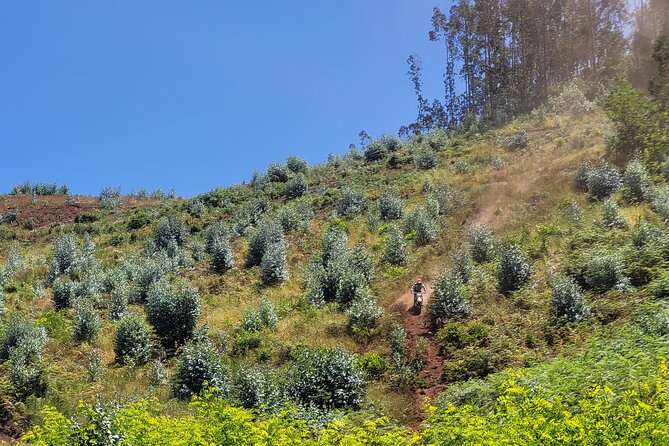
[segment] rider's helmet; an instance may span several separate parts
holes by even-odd
[[[421,283],[422,281],[420,277],[416,279],[416,283]]]

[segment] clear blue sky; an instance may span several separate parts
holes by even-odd
[[[373,136],[393,132],[416,117],[416,106],[405,60],[412,51],[424,57],[426,92],[441,97],[441,46],[426,39],[435,0],[245,1],[136,1],[4,1],[0,7],[0,148],[2,168],[0,191],[5,192],[21,180],[66,182],[74,193],[97,195],[103,186],[121,186],[123,191],[175,187],[179,195],[190,196],[249,179],[254,170],[264,170],[269,162],[282,161],[290,154],[300,155],[312,163],[324,160],[328,153],[344,153],[362,128]]]

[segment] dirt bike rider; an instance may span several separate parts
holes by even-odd
[[[414,300],[414,306],[417,304],[419,299],[419,294],[420,296],[420,304],[422,304],[422,292],[427,290],[420,277],[418,277],[415,282],[410,288],[413,292]]]

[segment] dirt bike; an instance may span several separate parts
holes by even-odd
[[[415,292],[413,293],[414,297],[414,310],[416,314],[420,314],[423,302],[423,293],[421,292]]]

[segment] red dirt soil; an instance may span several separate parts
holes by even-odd
[[[421,314],[416,314],[413,308],[413,291],[408,290],[394,302],[391,308],[402,315],[402,322],[407,334],[409,349],[413,350],[421,338],[426,340],[425,364],[418,376],[419,387],[415,391],[414,400],[409,410],[409,426],[417,429],[426,416],[424,409],[426,402],[433,399],[443,388],[441,381],[443,370],[443,358],[440,353],[440,349],[434,340],[432,335],[424,325],[424,314],[432,292],[431,283],[425,282],[427,290],[424,294],[423,308]]]

